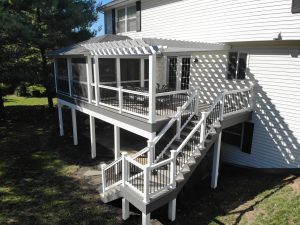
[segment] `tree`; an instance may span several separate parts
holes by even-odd
[[[91,24],[97,20],[97,10],[100,5],[97,5],[95,0],[2,0],[0,3],[0,47],[4,49],[8,49],[8,56],[11,52],[15,52],[23,57],[31,55],[36,55],[33,58],[37,67],[39,79],[45,87],[48,99],[49,108],[53,107],[52,95],[53,83],[53,78],[51,75],[52,68],[50,68],[50,63],[46,56],[46,52],[87,39],[95,35],[95,32],[90,31]],[[17,62],[20,58],[7,58],[1,59],[1,64],[11,63],[4,60],[12,60],[13,64]],[[13,49],[22,51],[22,53],[14,51],[9,51]],[[5,73],[0,69],[2,77]]]

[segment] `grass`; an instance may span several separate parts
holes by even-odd
[[[0,122],[0,225],[19,224],[26,225],[37,224],[41,225],[60,224],[99,224],[103,225],[140,224],[141,220],[141,215],[132,216],[125,223],[121,219],[120,200],[110,204],[104,204],[100,201],[97,191],[86,189],[82,180],[76,178],[75,173],[82,167],[95,167],[102,159],[98,157],[95,161],[90,159],[89,140],[79,135],[79,147],[72,146],[71,127],[69,113],[65,108],[65,137],[58,137],[57,112],[48,112],[45,99],[39,99],[41,105],[31,107],[33,101],[7,96],[11,99],[16,99],[17,106],[6,105],[8,119]],[[176,225],[215,224],[281,224],[300,224],[300,180],[299,176],[289,174],[283,175],[274,175],[225,166],[221,170],[218,189],[214,190],[210,189],[210,179],[200,180],[198,174],[193,175],[191,180],[177,199],[177,218],[175,222],[169,222],[167,218],[167,207],[163,207],[152,214],[152,218],[157,219],[164,224]],[[81,118],[78,118],[79,130],[81,125]],[[97,145],[97,151],[103,151]]]
[[[14,95],[6,95],[4,99],[4,106],[28,106],[43,105],[47,105],[47,98],[37,97],[21,97]],[[58,103],[57,102],[56,97],[54,100],[54,104]]]

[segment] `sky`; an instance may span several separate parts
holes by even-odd
[[[94,30],[96,30],[97,31],[97,35],[95,36],[98,36],[104,34],[104,17],[102,13],[99,13],[98,17],[98,21],[95,23],[93,25],[91,29]],[[101,1],[103,5],[104,4],[111,2],[113,0],[96,0],[97,4],[101,3]],[[98,26],[99,27],[102,26],[102,30],[98,31]]]

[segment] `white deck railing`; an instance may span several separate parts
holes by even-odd
[[[121,183],[134,193],[142,197],[144,202],[149,202],[151,198],[154,198],[160,194],[171,189],[176,188],[176,177],[193,156],[196,150],[200,150],[205,147],[205,142],[207,138],[215,128],[216,123],[222,121],[224,117],[253,109],[253,87],[232,91],[224,91],[219,94],[209,109],[203,113],[201,118],[182,142],[177,149],[170,150],[170,157],[162,161],[152,160],[155,150],[156,145],[164,136],[174,123],[178,132],[170,139],[174,141],[182,129],[186,125],[175,124],[183,114],[184,110],[190,106],[193,111],[188,118],[196,114],[197,110],[195,98],[198,102],[199,92],[194,93],[169,122],[148,146],[133,156],[131,157],[124,154],[119,159],[107,166],[102,166],[103,182],[103,192],[112,187]],[[120,166],[120,162],[122,162],[122,181],[119,180],[119,176],[105,175],[108,170],[112,173],[116,172]],[[163,151],[169,149],[171,143],[168,143]],[[143,161],[136,160],[141,157],[147,160]],[[109,176],[115,180],[108,182]],[[187,119],[185,124],[191,119]],[[110,170],[108,168],[116,168]]]

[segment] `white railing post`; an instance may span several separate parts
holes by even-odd
[[[205,139],[206,123],[206,119],[207,115],[206,112],[202,112],[203,123],[201,124],[200,131],[200,148],[204,148],[205,146]]]
[[[91,87],[92,79],[92,60],[91,56],[87,56],[86,70],[87,72],[87,86],[88,98],[88,102],[91,103],[92,101],[92,85]]]
[[[220,117],[220,121],[222,121],[224,116],[224,112],[225,100],[225,92],[223,89],[222,94],[222,96],[221,105],[219,117]]]
[[[127,155],[127,152],[123,152],[121,153],[122,155],[122,186],[124,187],[127,181],[128,175],[128,163],[126,159]]]
[[[175,189],[176,187],[176,150],[171,150],[171,158],[172,160],[170,164],[170,180],[171,188]]]
[[[177,107],[177,114],[179,115],[177,119],[176,130],[177,139],[180,139],[180,135],[181,123],[181,113],[182,109],[181,107]]]
[[[250,93],[251,95],[250,103],[250,107],[253,111],[254,110],[255,104],[254,89],[254,84],[253,86],[252,84]]]
[[[95,96],[96,106],[98,106],[100,101],[101,101],[100,96],[99,79],[99,65],[98,56],[95,56],[94,59],[95,67],[94,74],[95,90]]]
[[[69,95],[71,98],[73,93],[72,90],[72,78],[73,80],[72,75],[72,58],[68,57],[67,60],[68,77],[69,91]]]
[[[195,91],[196,95],[195,97],[195,101],[194,108],[195,106],[194,110],[196,116],[197,115],[199,114],[199,107],[200,93],[199,89],[196,89]]]
[[[149,185],[150,187],[149,181],[150,171],[150,167],[146,166],[144,169],[144,202],[147,203],[149,202]]]
[[[106,183],[105,170],[106,164],[101,164],[102,178],[102,186],[103,194],[105,191],[106,187]]]
[[[148,144],[147,145],[149,149],[147,157],[148,157],[147,164],[148,165],[152,165],[154,160],[155,153],[154,152],[154,143],[151,141],[147,141]]]
[[[119,86],[118,94],[119,102],[119,113],[122,113],[123,105],[123,97],[122,86]]]

